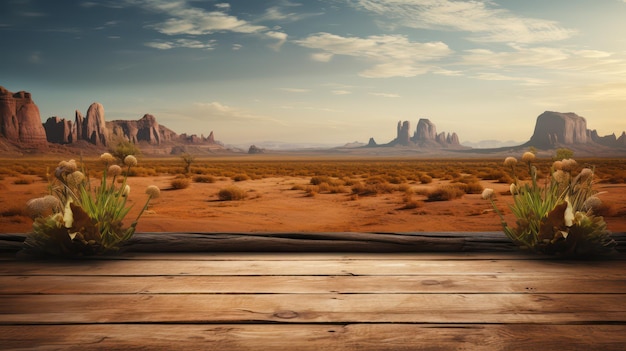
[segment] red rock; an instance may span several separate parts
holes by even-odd
[[[42,146],[47,145],[46,134],[42,124],[38,107],[32,100],[30,93],[22,91],[16,93],[12,93],[0,86],[0,134],[10,141],[30,146]]]

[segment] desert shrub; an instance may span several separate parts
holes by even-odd
[[[35,181],[31,178],[23,177],[18,177],[13,183],[17,185],[26,185],[31,184]]]
[[[384,193],[392,193],[395,189],[394,185],[390,184],[386,182],[380,183],[363,183],[359,182],[359,183],[354,184],[351,188],[353,194],[357,194],[363,196],[370,196],[379,194]]]
[[[291,190],[304,190],[307,188],[304,185],[300,184],[296,184],[291,187]]]
[[[423,206],[423,202],[415,199],[414,198],[412,193],[406,192],[403,197],[403,201],[404,205],[399,210],[403,210],[419,208]]]
[[[233,180],[237,182],[242,181],[248,180],[251,178],[246,174],[245,174],[239,173],[241,174],[237,174],[230,178]]]
[[[306,196],[310,197],[314,197],[315,196],[319,193],[319,189],[317,185],[308,185],[310,186],[306,186],[305,190]]]
[[[556,151],[554,158],[554,160],[557,160],[570,159],[573,157],[574,153],[575,152],[567,148],[557,148]]]
[[[10,208],[0,211],[0,217],[11,217],[18,216],[26,217],[30,216],[26,208],[14,206]]]
[[[117,158],[121,160],[124,160],[126,156],[131,155],[140,155],[141,151],[137,145],[127,140],[120,140],[110,149],[110,153]]]
[[[200,174],[201,175],[197,175],[192,178],[194,182],[201,183],[215,183],[216,179],[212,176],[208,175],[204,175]]]
[[[359,181],[349,177],[343,177],[341,181],[342,181],[345,186],[351,186],[358,182]]]
[[[602,182],[604,183],[617,184],[621,184],[626,183],[626,171],[616,171],[615,173],[609,174],[604,177],[603,176]]]
[[[402,183],[397,186],[397,190],[403,192],[412,194],[413,193],[412,188],[408,183]]]
[[[323,182],[317,185],[318,189],[318,192],[322,193],[323,192],[330,192],[331,185],[330,184],[326,182]]]
[[[460,178],[455,180],[457,184],[454,185],[461,189],[467,194],[482,194],[483,188],[476,177],[471,175],[469,176],[463,176]]]
[[[236,186],[230,186],[219,190],[218,194],[218,198],[223,201],[229,201],[244,200],[247,196],[246,192],[242,189]]]
[[[407,182],[407,178],[402,176],[391,176],[388,180],[389,183],[394,184],[401,184]]]
[[[419,176],[419,181],[424,184],[427,184],[432,183],[433,179],[430,175],[427,174],[423,174]]]
[[[447,201],[462,197],[465,193],[462,189],[457,186],[451,185],[446,185],[444,186],[440,186],[428,193],[427,197],[428,201]]]
[[[193,155],[186,153],[184,153],[180,155],[181,160],[183,161],[184,167],[184,172],[185,174],[189,174],[191,171],[191,166],[194,161],[195,161],[195,157]]]
[[[190,179],[188,178],[175,178],[170,182],[172,188],[175,189],[184,189],[189,187],[190,183]]]
[[[323,183],[331,184],[332,183],[332,179],[330,177],[326,176],[315,176],[311,178],[310,183],[310,184],[315,185],[319,185]]]
[[[138,167],[133,167],[128,172],[124,169],[124,173],[128,175],[130,177],[141,177],[156,176],[157,174],[156,170],[154,168]]]

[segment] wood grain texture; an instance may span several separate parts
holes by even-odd
[[[512,351],[589,350],[622,351],[626,342],[626,325],[470,325],[458,324],[430,325],[408,324],[358,324],[336,325],[301,324],[275,324],[271,325],[249,324],[180,325],[176,324],[155,324],[151,325],[83,325],[67,326],[63,325],[45,326],[0,326],[0,342],[4,350],[100,350],[104,351],[125,350],[233,350],[237,351],[282,350],[314,351],[333,350],[373,351],[456,350],[507,350]]]
[[[89,258],[85,260],[18,260],[13,252],[0,255],[0,350],[399,350],[623,350],[626,343],[626,254],[621,254],[608,260],[585,261],[554,259],[550,256],[530,255],[517,252],[471,252],[346,253],[296,252],[192,252],[156,253],[128,252],[119,256]]]

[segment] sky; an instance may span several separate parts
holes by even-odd
[[[537,117],[544,111],[573,112],[586,118],[588,127],[603,135],[626,131],[626,0],[276,0],[264,1],[158,0],[76,1],[66,0],[3,0],[0,4],[0,85],[12,91],[30,91],[44,121],[52,115],[73,120],[75,109],[84,113],[92,102],[102,103],[107,120],[140,118],[145,114],[153,114],[159,123],[179,133],[207,135],[214,130],[216,139],[226,144],[242,144],[262,141],[337,144],[374,139],[381,144],[395,139],[397,121],[410,121],[412,131],[420,118],[429,118],[440,132],[456,132],[462,142],[486,140],[529,140]]]

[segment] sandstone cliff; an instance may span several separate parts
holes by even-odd
[[[216,141],[212,131],[208,137],[183,134],[179,135],[170,129],[158,123],[153,115],[146,114],[138,120],[128,120],[106,121],[103,105],[97,102],[90,105],[84,118],[80,111],[76,110],[73,122],[56,116],[50,117],[42,124],[39,109],[32,99],[30,93],[22,91],[15,94],[0,86],[0,143],[3,149],[11,150],[18,153],[22,150],[48,150],[48,145],[57,144],[83,148],[87,145],[91,151],[96,152],[102,150],[118,140],[122,139],[141,144],[142,152],[165,154],[189,148],[198,153],[219,151],[225,149],[222,144]]]
[[[39,110],[32,100],[30,93],[22,91],[13,93],[0,86],[0,135],[9,141],[15,143],[28,147],[44,147],[47,143],[45,130],[42,125]]]
[[[598,145],[609,147],[622,148],[626,147],[626,133],[623,132],[619,138],[614,134],[603,136],[599,136],[596,130],[588,130],[586,119],[574,113],[564,113],[547,111],[538,116],[533,134],[530,139],[525,145],[533,146],[542,149],[548,149],[558,147],[574,147],[578,146],[587,147],[592,147]]]

